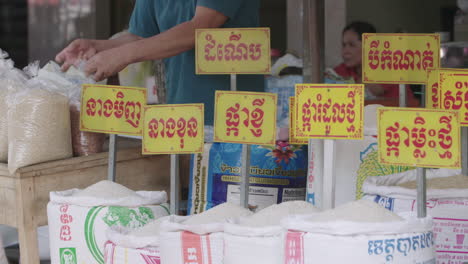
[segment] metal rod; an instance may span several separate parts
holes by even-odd
[[[462,127],[461,130],[461,146],[462,164],[462,175],[468,176],[468,127]]]
[[[110,134],[109,148],[108,155],[108,180],[111,181],[115,182],[116,178],[116,162],[117,142],[117,135],[113,134]]]
[[[307,201],[313,204],[318,208],[323,209],[323,181],[324,149],[324,141],[316,139],[309,139],[308,157],[307,188]]]
[[[402,107],[407,107],[407,100],[406,85],[404,84],[400,84],[399,87],[399,106]]]
[[[418,218],[424,218],[427,216],[426,201],[427,200],[426,195],[426,169],[424,168],[417,168],[417,208]]]
[[[334,162],[335,160],[336,144],[335,140],[324,140],[324,159],[323,182],[323,210],[329,209],[333,209],[335,207],[336,187],[335,170],[335,166]]]
[[[170,180],[171,178],[170,185],[170,209],[171,213],[177,215],[179,212],[179,180],[180,182],[179,175],[179,156],[175,154],[171,154],[173,155],[170,155]]]
[[[426,87],[427,86],[423,85],[421,87],[421,107],[424,108],[425,108],[427,103],[425,99],[426,99]]]
[[[231,82],[230,83],[231,87],[231,91],[237,91],[237,75],[235,74],[231,74],[230,77]]]
[[[240,206],[243,206],[244,208],[248,208],[249,193],[249,189],[250,167],[251,148],[250,145],[243,145],[242,150],[242,171],[241,175],[240,192]]]

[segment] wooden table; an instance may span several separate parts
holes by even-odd
[[[10,175],[5,164],[0,164],[0,224],[16,227],[18,231],[20,246],[21,264],[39,264],[37,237],[37,227],[47,225],[47,205],[50,191],[58,191],[75,188],[84,188],[101,180],[107,179],[107,171],[108,153],[102,153],[86,157],[81,157],[45,163],[19,169],[15,174]],[[141,147],[122,150],[117,153],[117,172],[116,181],[134,190],[165,190],[169,193],[170,180],[169,173],[170,160],[168,155],[154,156],[141,156]]]

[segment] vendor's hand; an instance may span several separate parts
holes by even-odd
[[[61,66],[62,71],[66,71],[80,59],[87,60],[96,54],[97,51],[93,40],[85,39],[79,39],[75,40],[64,49],[56,56],[55,60],[59,63],[63,63],[62,68]]]
[[[124,56],[120,53],[118,48],[113,48],[115,49],[111,49],[104,51],[100,52],[93,56],[87,63],[85,68],[85,72],[87,76],[94,75],[94,80],[98,82],[103,80],[119,72],[125,68],[129,64],[124,60]]]

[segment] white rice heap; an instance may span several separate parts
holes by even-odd
[[[107,199],[116,199],[126,197],[135,197],[140,198],[140,196],[134,191],[114,182],[106,180],[103,180],[73,194],[74,197],[91,197]]]
[[[367,222],[371,223],[386,222],[391,222],[400,221],[404,220],[401,217],[372,201],[364,200],[359,200],[352,202],[348,203],[335,208],[335,209],[325,211],[316,215],[308,221],[315,222],[347,221],[356,222]]]
[[[223,203],[208,210],[200,214],[196,214],[191,217],[183,222],[183,224],[190,225],[194,225],[214,223],[224,222],[226,220],[230,218],[239,217],[244,217],[252,215],[251,211],[240,206],[230,203]]]
[[[455,175],[457,176],[443,177],[435,178],[427,180],[427,189],[468,189],[468,177],[463,175]],[[410,181],[397,185],[401,187],[409,189],[416,189],[417,187],[417,181]]]
[[[263,209],[257,213],[241,221],[242,225],[254,227],[275,226],[280,225],[281,221],[285,218],[290,215],[308,214],[320,212],[319,210],[311,204],[307,202],[303,201],[291,201],[287,202],[284,202],[280,204],[275,204]]]

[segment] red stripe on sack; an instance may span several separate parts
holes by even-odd
[[[207,235],[205,236],[206,238],[207,254],[207,264],[212,264],[211,246],[210,236],[211,235]]]
[[[286,238],[285,257],[285,264],[304,264],[304,248],[303,237],[304,233],[302,232],[298,232],[288,231]]]
[[[201,236],[193,233],[185,231],[181,233],[182,249],[183,253],[182,251],[183,260],[185,264],[204,264],[203,258],[202,245]]]

